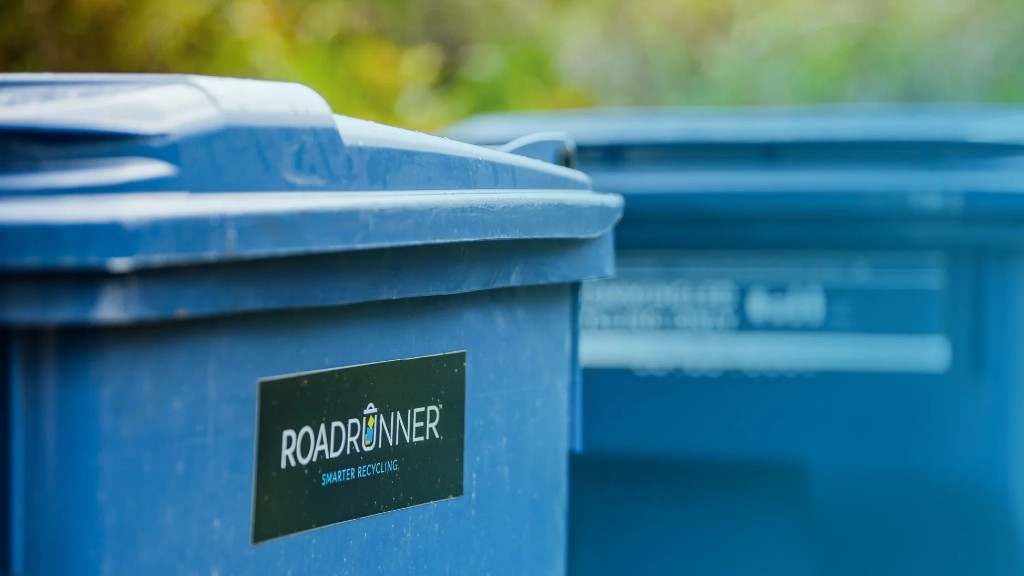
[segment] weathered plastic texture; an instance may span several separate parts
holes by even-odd
[[[589,179],[577,172],[533,160],[333,115],[322,98],[303,86],[243,80],[173,76],[12,76],[0,76],[0,394],[3,473],[0,477],[0,572],[15,574],[558,573],[566,563],[567,462],[577,343],[578,281],[612,273],[612,229],[621,212],[621,197],[591,193]],[[464,496],[305,532],[256,545],[251,544],[257,378],[446,352],[467,351]]]
[[[729,110],[630,110],[480,117],[447,132],[471,142],[503,142],[535,129],[566,131],[577,142],[579,167],[593,178],[595,188],[625,194],[625,217],[617,232],[618,268],[616,280],[585,285],[581,353],[584,370],[582,452],[574,461],[571,482],[571,573],[600,574],[636,570],[694,574],[1020,574],[1024,569],[1024,180],[1024,109],[1012,107],[916,106]]]

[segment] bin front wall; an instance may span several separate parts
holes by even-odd
[[[636,549],[644,548],[646,568],[673,571],[686,567],[695,573],[834,574],[1019,574],[1024,564],[1022,464],[1022,377],[1024,258],[1019,251],[944,247],[853,250],[822,243],[812,250],[802,246],[787,249],[619,251],[619,277],[584,287],[582,353],[584,365],[583,454],[574,461],[570,555],[574,573],[593,574],[634,565]],[[616,428],[623,405],[642,406],[643,436],[624,435]],[[634,517],[652,536],[616,535],[592,528]],[[612,324],[633,325],[629,330],[604,329]]]
[[[563,285],[507,289],[321,309],[285,311],[129,327],[32,329],[11,332],[11,464],[14,491],[12,567],[18,574],[269,573],[479,573],[554,574],[565,570],[569,391],[574,372],[576,288]],[[316,529],[255,545],[251,544],[257,380],[271,376],[458,351],[466,350],[464,496]]]

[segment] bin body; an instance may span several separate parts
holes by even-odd
[[[568,169],[332,115],[321,99],[304,87],[263,82],[172,76],[14,76],[0,79],[0,145],[11,154],[0,165],[0,327],[3,369],[3,572],[15,574],[238,573],[559,573],[566,564],[567,453],[578,366],[578,281],[612,272],[611,230],[620,212],[620,199],[590,192],[588,179]],[[317,428],[339,433],[321,448]],[[183,117],[181,101],[199,102]]]
[[[1014,574],[1024,570],[1021,343],[1021,281],[1024,277],[1020,201],[1024,112],[1017,108],[897,107],[706,111],[629,111],[479,118],[451,130],[451,136],[479,143],[506,141],[534,127],[563,130],[577,141],[580,169],[591,175],[596,188],[625,194],[625,217],[617,233],[617,277],[584,286],[581,356],[584,367],[582,449],[571,470],[570,572],[587,575],[639,565],[675,574]]]

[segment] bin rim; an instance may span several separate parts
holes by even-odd
[[[1024,145],[1024,106],[1009,104],[957,103],[878,104],[860,103],[779,106],[693,107],[619,107],[531,112],[507,112],[482,114],[452,125],[441,133],[447,137],[487,145],[501,144],[522,135],[545,130],[559,130],[569,133],[579,147],[598,147],[677,144],[808,143],[880,142],[903,143],[950,142]]]
[[[609,234],[622,215],[622,196],[582,190],[480,190],[472,191],[407,191],[359,193],[280,193],[270,192],[213,194],[155,193],[0,198],[0,272],[102,271],[120,273],[149,268],[423,245],[505,240],[590,239]]]

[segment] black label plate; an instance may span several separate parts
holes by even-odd
[[[252,539],[255,543],[324,526],[427,503],[458,497],[463,494],[465,403],[465,351],[260,379]]]

